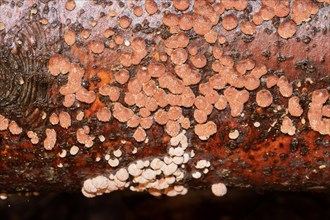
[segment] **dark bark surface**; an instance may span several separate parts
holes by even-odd
[[[197,28],[183,31],[178,25],[170,28],[163,23],[163,15],[171,12],[180,16],[185,13],[203,14],[210,21],[213,15],[205,10],[216,5],[207,3],[192,5],[186,12],[180,12],[168,1],[156,1],[159,10],[152,15],[146,11],[144,2],[75,1],[76,5],[72,11],[66,9],[65,1],[18,1],[14,4],[0,0],[0,86],[0,115],[10,123],[15,121],[22,130],[16,134],[14,124],[0,131],[0,191],[10,193],[22,191],[79,191],[86,179],[113,174],[120,168],[127,168],[130,163],[140,160],[162,159],[169,153],[171,135],[162,124],[156,123],[155,110],[151,112],[152,127],[144,128],[147,139],[140,142],[133,136],[137,128],[129,128],[126,122],[120,122],[120,117],[115,112],[115,105],[121,103],[141,119],[140,106],[127,104],[125,98],[130,91],[129,82],[122,85],[115,81],[115,74],[122,69],[129,70],[130,80],[138,77],[137,72],[152,63],[161,63],[176,80],[185,81],[175,74],[176,63],[173,53],[164,42],[182,31],[189,39],[189,45],[196,46],[199,54],[203,54],[207,60],[205,67],[197,68],[190,59],[193,55],[188,55],[187,65],[195,71],[199,72],[201,79],[197,84],[184,86],[190,88],[196,97],[201,94],[200,85],[209,82],[212,76],[229,71],[228,77],[235,75],[241,61],[252,59],[256,67],[265,65],[268,71],[258,78],[260,85],[253,89],[248,89],[248,82],[243,77],[227,82],[223,88],[211,90],[222,96],[229,87],[248,92],[249,97],[238,117],[233,117],[231,99],[224,110],[218,110],[212,105],[213,110],[206,116],[208,121],[216,124],[216,132],[206,139],[195,132],[197,123],[194,113],[198,107],[194,105],[189,107],[181,106],[173,101],[175,95],[180,96],[168,88],[164,88],[168,96],[169,105],[157,108],[168,111],[171,106],[179,106],[183,117],[189,119],[190,125],[186,130],[181,123],[180,132],[184,130],[188,145],[184,152],[190,153],[193,149],[195,156],[180,168],[185,178],[175,183],[190,188],[208,188],[214,183],[221,182],[228,186],[248,188],[282,190],[319,190],[328,191],[330,186],[330,128],[329,115],[322,113],[322,128],[318,129],[310,125],[309,114],[311,110],[313,92],[330,90],[330,36],[329,3],[307,1],[290,1],[293,6],[297,2],[312,4],[318,8],[300,23],[290,14],[282,18],[277,16],[257,26],[252,36],[242,33],[242,22],[252,21],[253,14],[259,12],[259,6],[267,4],[252,0],[243,11],[229,9],[222,13],[214,13],[220,19],[213,27],[217,34],[217,40],[222,34],[226,39],[226,43],[208,43],[205,36],[197,34]],[[64,94],[59,91],[68,84],[74,63],[84,72],[76,92],[68,93],[74,97],[74,103],[67,108],[64,104]],[[286,97],[281,93],[279,84],[271,88],[266,88],[266,78],[270,76],[285,76],[292,87],[293,93]],[[71,62],[69,74],[52,74],[49,60],[57,54]],[[138,37],[144,40],[146,53],[137,64],[126,64],[137,54],[132,48],[133,39]],[[296,33],[286,40],[280,36],[278,30],[281,23],[293,19],[295,23]],[[270,90],[273,101],[269,107],[262,107],[256,101],[257,92],[263,89]],[[104,84],[119,88],[119,101],[114,101],[109,97],[100,94],[100,89]],[[296,117],[289,112],[288,100],[293,96],[298,97],[303,113]],[[66,127],[64,118],[59,124],[52,124],[50,118],[53,113],[60,114],[67,111],[71,118],[71,125]],[[229,32],[222,25],[227,14],[234,14],[238,19],[238,26]],[[91,146],[78,140],[77,132],[85,126],[89,127],[89,136],[94,138]],[[55,129],[56,141],[51,150],[45,150],[46,129]],[[281,129],[284,117],[289,117],[296,129],[290,136]],[[212,65],[229,57],[234,66],[216,71]],[[107,154],[114,160],[113,151],[121,149],[118,166],[111,167],[106,159]],[[105,107],[111,111],[111,119],[103,123],[96,113]],[[127,30],[118,25],[120,17],[126,15],[132,20]],[[211,49],[217,44],[224,50],[220,59],[215,59]],[[196,168],[196,163],[201,160],[210,161],[208,172]],[[133,5],[140,5],[145,12],[139,18],[133,14]],[[73,44],[69,46],[65,37],[69,30],[75,33]],[[40,141],[34,145],[27,131],[34,131]],[[89,92],[85,97],[95,96],[92,102],[78,96],[80,91]],[[101,53],[95,52],[95,41],[105,46]],[[109,28],[114,32],[114,36],[105,36],[104,31]],[[80,150],[76,155],[69,154],[74,145]],[[154,76],[151,80],[162,88],[160,80]],[[329,106],[330,102],[328,96],[325,102],[314,105]],[[191,176],[197,171],[203,175],[197,179]],[[84,119],[76,120],[80,112],[84,112]],[[229,138],[237,129],[239,137]],[[84,31],[89,31],[91,35],[85,38]],[[250,70],[241,75],[251,75]],[[59,68],[66,64],[56,63]],[[162,55],[166,56],[168,60],[162,60]]]

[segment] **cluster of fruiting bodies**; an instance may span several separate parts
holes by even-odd
[[[108,19],[118,19],[117,26],[106,29],[96,37],[89,41],[94,29],[84,29],[79,34],[70,28],[66,30],[63,37],[67,46],[72,47],[77,43],[77,39],[86,41],[87,50],[94,56],[102,57],[109,50],[118,52],[118,65],[111,67],[104,80],[101,76],[96,86],[83,86],[83,80],[91,81],[91,77],[86,67],[61,54],[51,55],[48,64],[49,73],[53,78],[66,77],[66,82],[59,89],[59,94],[63,97],[62,103],[66,110],[47,116],[49,123],[44,135],[38,135],[33,131],[26,131],[33,144],[38,144],[41,138],[45,150],[52,150],[56,145],[57,136],[53,126],[60,126],[64,129],[68,129],[74,121],[80,121],[95,118],[101,123],[111,123],[116,119],[126,127],[134,129],[130,137],[139,143],[148,143],[148,130],[156,124],[162,126],[167,136],[171,138],[167,153],[159,157],[134,160],[126,168],[120,164],[121,150],[114,151],[114,156],[106,155],[105,159],[114,170],[108,175],[103,174],[86,180],[83,185],[82,191],[85,196],[90,197],[120,189],[129,188],[134,191],[146,190],[156,196],[163,194],[170,196],[186,194],[187,189],[184,185],[184,179],[190,175],[196,179],[207,173],[212,165],[209,161],[202,160],[197,163],[194,170],[189,174],[184,170],[185,166],[194,155],[194,146],[189,146],[188,132],[205,142],[217,133],[217,123],[209,118],[212,112],[219,114],[226,109],[230,109],[231,118],[244,117],[244,106],[248,101],[255,102],[259,108],[267,108],[275,104],[271,89],[275,88],[288,102],[287,113],[281,117],[281,133],[295,135],[296,129],[291,117],[300,117],[304,110],[300,104],[299,96],[293,94],[293,85],[285,75],[279,76],[268,72],[265,65],[249,57],[236,61],[224,51],[227,33],[240,29],[245,35],[253,35],[258,31],[263,22],[279,17],[278,35],[284,39],[291,38],[302,23],[318,12],[318,6],[310,0],[295,0],[290,8],[290,1],[263,0],[258,12],[251,15],[251,19],[240,20],[236,13],[244,10],[251,4],[246,0],[226,0],[218,2],[210,0],[196,0],[193,4],[186,0],[173,0],[171,9],[159,15],[158,7],[162,7],[161,3],[150,0],[146,0],[144,5],[133,5],[131,14],[118,14],[112,10],[107,13]],[[131,28],[134,19],[141,17],[145,12],[151,17],[157,15],[170,36],[163,39],[157,36],[157,46],[150,46],[144,37],[128,37],[119,33]],[[308,119],[311,129],[325,135],[330,135],[330,106],[325,104],[330,97],[326,89],[313,91],[312,100],[308,110]],[[80,149],[76,146],[93,147],[96,137],[86,122],[82,127],[77,129],[75,135],[77,143],[70,150],[71,155],[76,155]],[[16,123],[0,115],[0,131],[8,129],[13,136],[24,131]],[[219,196],[225,194],[226,190],[224,184],[218,183],[212,186],[213,193]],[[65,8],[70,11],[78,10],[75,1],[69,0]],[[230,139],[235,140],[241,134],[236,129],[228,134]],[[212,73],[205,77],[203,72],[204,68],[210,68]],[[93,108],[92,114],[87,115],[85,107]],[[251,100],[251,92],[255,93],[255,100]],[[107,137],[99,136],[101,142]],[[75,115],[70,112],[74,106]]]

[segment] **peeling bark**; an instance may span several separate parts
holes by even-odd
[[[275,10],[277,6],[268,6],[267,2],[251,1],[241,10],[237,5],[232,9],[224,4],[228,9],[220,13],[219,4],[197,1],[181,13],[168,1],[156,1],[145,7],[145,2],[75,1],[74,10],[71,2],[42,0],[36,1],[0,2],[0,130],[0,192],[41,191],[78,191],[86,179],[114,174],[139,160],[151,161],[155,158],[163,159],[170,152],[171,138],[184,130],[188,145],[183,151],[191,155],[183,167],[179,166],[184,176],[177,184],[192,189],[210,188],[212,184],[221,182],[230,187],[279,190],[329,190],[330,184],[330,115],[327,111],[329,105],[330,61],[329,3],[318,1],[291,1],[291,12],[285,17],[274,16],[258,25],[252,34],[244,34],[242,23],[248,21],[253,22],[253,14],[260,13],[260,5]],[[167,24],[163,17],[170,12],[177,16],[192,13],[197,24],[188,30],[182,30],[172,17]],[[162,86],[168,97],[163,107],[159,98],[153,109],[154,95],[140,97],[140,87],[148,83],[151,89],[142,91],[152,93]],[[288,20],[293,20],[296,28],[294,35],[285,39],[279,35],[279,25]],[[189,84],[187,78],[178,76],[176,68],[184,63],[191,68],[197,82]],[[239,23],[231,30],[226,30],[224,23],[226,14],[234,15]],[[160,109],[171,113],[171,123],[156,121],[156,112]],[[183,104],[183,90],[189,87],[193,93],[193,105]],[[212,77],[218,74],[224,76],[209,90],[203,91],[202,84],[211,83]],[[270,104],[263,100],[263,96],[256,97],[260,90],[269,90],[272,97]],[[304,3],[310,13],[306,18],[294,5]],[[115,76],[122,70],[128,71],[129,79],[122,81]],[[144,10],[142,16],[136,16],[133,12],[136,4]],[[197,162],[207,160],[210,166],[197,169]],[[138,97],[136,103],[129,104],[129,92]],[[269,89],[267,79],[272,75],[276,83]],[[229,103],[222,107],[218,96],[225,97]],[[155,63],[163,65],[153,72],[150,65]],[[152,76],[143,83],[143,71]],[[217,46],[223,50],[218,57],[214,51]],[[132,125],[134,116],[140,125],[136,128]],[[194,61],[194,48],[201,57]],[[184,33],[188,38],[178,38],[178,33]],[[302,114],[292,113],[300,106]],[[213,43],[210,35],[215,33],[216,38]],[[217,97],[213,103],[210,91]],[[196,172],[201,174],[200,178],[193,178]],[[168,73],[170,78],[162,79],[163,75]],[[257,70],[265,65],[266,71]],[[287,116],[291,121],[282,123]],[[142,42],[133,43],[138,37]],[[169,27],[169,22],[174,22],[174,26]],[[9,122],[17,123],[17,128]],[[198,23],[201,15],[204,20]],[[203,54],[206,60],[203,66]],[[288,100],[293,97],[298,100]]]

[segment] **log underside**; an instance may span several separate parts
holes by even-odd
[[[313,91],[330,90],[330,37],[329,4],[309,1],[291,1],[316,4],[318,11],[296,26],[296,33],[287,39],[280,36],[278,28],[282,22],[293,19],[292,13],[283,18],[277,16],[256,26],[255,32],[251,35],[243,33],[241,26],[244,21],[252,21],[252,15],[258,12],[261,2],[251,2],[242,12],[231,8],[221,14],[219,22],[211,28],[217,32],[217,41],[213,43],[207,42],[205,35],[197,34],[198,29],[182,30],[177,26],[171,28],[164,24],[163,15],[170,12],[181,16],[186,13],[204,13],[191,3],[190,8],[183,12],[178,11],[169,1],[156,1],[158,9],[154,15],[146,11],[144,2],[116,2],[108,4],[104,2],[75,1],[75,8],[69,11],[64,1],[20,1],[15,5],[0,0],[0,86],[0,115],[10,122],[16,122],[22,131],[15,134],[9,127],[0,131],[0,191],[9,193],[25,191],[76,191],[81,189],[85,180],[99,176],[108,176],[138,160],[151,161],[155,158],[163,159],[169,155],[171,132],[155,121],[155,110],[151,112],[152,126],[144,129],[147,138],[140,143],[134,135],[137,129],[128,127],[127,122],[120,122],[114,107],[119,102],[142,118],[138,111],[143,107],[126,104],[125,97],[130,90],[128,83],[122,85],[115,80],[115,74],[122,69],[128,70],[132,81],[138,71],[152,63],[161,63],[180,83],[184,80],[175,75],[176,62],[172,51],[164,42],[179,32],[184,32],[189,39],[189,45],[197,46],[198,54],[204,54],[208,62],[203,68],[197,68],[190,59],[193,55],[189,54],[186,63],[201,75],[201,79],[197,84],[184,86],[190,88],[196,96],[201,95],[200,84],[206,83],[217,73],[212,64],[228,55],[235,65],[229,69],[238,69],[239,61],[252,59],[257,67],[265,64],[267,71],[260,79],[260,85],[255,89],[248,89],[228,83],[224,88],[212,90],[223,96],[225,89],[234,88],[240,91],[247,91],[249,97],[238,117],[234,117],[230,99],[225,109],[219,110],[212,105],[213,110],[207,117],[207,121],[216,124],[216,132],[207,139],[195,133],[198,123],[194,117],[195,105],[189,107],[179,106],[183,117],[189,119],[190,126],[186,129],[181,125],[180,132],[185,130],[188,146],[183,152],[190,154],[189,161],[179,168],[185,177],[173,184],[195,189],[208,188],[214,183],[221,182],[227,186],[271,190],[330,191],[330,134],[316,129],[310,125],[309,114],[311,110]],[[84,73],[78,91],[72,94],[76,99],[70,107],[63,106],[64,95],[59,90],[68,83],[69,74],[55,74],[51,72],[49,59],[57,54],[68,59],[71,65],[78,64]],[[128,56],[123,60],[123,54],[133,54],[132,41],[139,37],[146,42],[146,53],[137,64],[127,64]],[[272,75],[279,77],[285,76],[294,91],[289,97],[283,96],[278,85],[267,89],[265,80]],[[118,102],[100,94],[100,89],[104,84],[119,88],[120,96]],[[257,92],[263,89],[269,90],[273,100],[270,106],[262,107],[256,101]],[[91,147],[77,140],[77,131],[87,125],[90,131],[87,135],[95,137]],[[288,111],[288,100],[294,96],[298,97],[303,113],[296,117]],[[49,119],[53,112],[58,115],[62,112],[68,112],[72,122],[66,129],[65,122],[60,120],[60,124],[52,124]],[[238,26],[232,30],[227,30],[222,26],[228,13],[238,17]],[[49,150],[45,149],[46,129],[54,129],[56,135],[54,147]],[[281,127],[285,117],[289,117],[295,128],[293,135],[286,134]],[[96,114],[104,106],[111,110],[111,119],[103,123]],[[118,166],[110,166],[106,154],[114,160],[113,152],[119,148],[122,153]],[[82,90],[91,92],[97,97],[90,103],[77,95]],[[124,14],[132,20],[130,26],[126,30],[117,24]],[[224,51],[220,59],[215,59],[211,49],[218,44]],[[210,162],[209,170],[195,168],[200,159]],[[141,5],[144,14],[139,17],[133,14],[133,5]],[[70,29],[75,33],[73,45],[68,45],[67,34]],[[94,42],[100,42],[106,46],[99,54],[93,46]],[[27,135],[28,131],[35,132],[39,140],[36,144],[31,143],[32,138]],[[111,27],[115,35],[106,37],[103,32]],[[69,154],[73,146],[78,146],[79,152],[75,155]],[[324,124],[329,127],[329,116],[323,115]],[[219,35],[226,37],[226,43],[220,44]],[[84,118],[80,120],[75,119],[80,112],[84,112]],[[191,174],[200,172],[202,177],[195,179]],[[167,88],[163,88],[169,96],[175,94]],[[118,43],[117,35],[123,37],[123,44]],[[161,87],[158,77],[152,77],[154,81]],[[83,37],[86,30],[90,31],[90,37]],[[330,104],[329,97],[320,107]],[[171,104],[158,109],[170,110]],[[238,137],[230,138],[237,131]],[[166,55],[167,59],[162,61],[162,55]],[[195,155],[191,156],[192,149]]]

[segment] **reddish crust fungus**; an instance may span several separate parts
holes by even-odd
[[[56,131],[53,129],[51,129],[47,128],[46,131],[46,137],[43,143],[44,144],[44,148],[47,150],[52,150],[55,146],[57,138]]]
[[[293,97],[291,97],[288,102],[288,108],[289,112],[292,116],[299,117],[302,115],[303,111],[303,110],[299,102],[300,102],[300,101],[299,97],[295,96]]]
[[[187,180],[207,180],[216,197],[226,194],[226,186],[213,178],[219,178],[211,171],[235,167],[230,175],[220,178],[229,183],[237,184],[235,175],[245,175],[245,171],[236,164],[237,155],[256,170],[270,164],[266,160],[252,163],[241,148],[249,138],[252,144],[257,144],[253,159],[258,161],[265,143],[273,147],[274,160],[285,167],[287,162],[280,156],[285,153],[292,160],[296,160],[280,146],[294,145],[293,135],[299,136],[300,155],[293,155],[302,161],[310,156],[303,155],[303,146],[320,146],[328,141],[328,136],[316,136],[330,134],[330,109],[326,70],[327,58],[315,42],[323,42],[329,34],[318,25],[326,22],[323,16],[327,6],[307,0],[284,1],[263,0],[258,4],[245,0],[231,1],[196,0],[192,3],[187,0],[175,0],[170,4],[149,0],[138,2],[103,5],[68,0],[64,3],[68,17],[64,23],[44,13],[37,21],[36,28],[32,20],[26,33],[24,19],[16,37],[6,30],[11,27],[10,21],[0,21],[0,31],[5,37],[1,42],[10,55],[9,62],[0,61],[0,76],[14,72],[18,86],[9,84],[9,92],[1,94],[0,129],[7,156],[7,145],[30,146],[43,142],[44,150],[52,150],[57,144],[61,149],[55,154],[62,161],[54,168],[67,169],[62,159],[67,159],[73,167],[82,165],[83,174],[88,167],[95,167],[96,161],[103,173],[84,182],[82,193],[88,197],[129,187],[135,191],[146,190],[156,196],[163,194],[170,196],[186,194],[187,190],[184,186]],[[280,172],[274,169],[270,175],[272,179],[286,180]],[[250,177],[256,182],[265,176],[258,172]],[[55,36],[56,24],[65,32]],[[304,186],[313,186],[311,178],[303,181]],[[108,15],[95,16],[95,11],[107,11]],[[10,114],[18,105],[19,117]],[[228,158],[226,163],[219,165],[218,158]],[[39,12],[31,7],[29,12],[32,17]],[[300,83],[301,76],[306,74],[311,77]],[[78,10],[82,6],[87,9],[82,16]],[[12,68],[12,63],[16,58],[19,67]],[[322,139],[321,144],[317,141],[311,142],[308,138]],[[185,167],[191,157],[198,157],[192,162]],[[310,58],[301,64],[301,57]],[[75,157],[66,158],[66,152]],[[326,152],[320,150],[318,157]],[[83,146],[88,149],[78,151]],[[315,173],[308,169],[305,173]],[[297,40],[289,39],[296,35]],[[7,85],[7,79],[1,79]],[[308,44],[313,39],[314,45]],[[32,94],[18,94],[27,92]]]
[[[151,15],[155,14],[158,10],[158,8],[157,3],[153,0],[145,0],[145,8],[148,14]]]
[[[199,136],[198,137],[202,140],[206,140],[210,138],[209,137],[216,133],[217,129],[217,127],[215,123],[211,121],[209,121],[204,124],[197,124],[194,129],[195,134]]]
[[[67,44],[67,45],[71,46],[75,43],[76,39],[76,35],[75,31],[71,30],[69,30],[65,33],[64,38],[64,39]]]
[[[173,0],[173,5],[176,9],[180,11],[184,11],[188,9],[190,5],[190,1],[188,0]]]
[[[2,115],[0,113],[0,131],[4,131],[8,129],[9,124],[9,120]]]
[[[257,104],[261,107],[267,107],[271,105],[273,101],[273,99],[272,95],[269,90],[263,89],[259,91],[258,91],[256,95],[256,100]]]
[[[100,40],[96,40],[92,42],[90,46],[92,52],[98,54],[102,53],[103,52],[105,47],[103,42]]]
[[[228,31],[232,30],[236,28],[238,24],[238,20],[236,16],[232,14],[229,14],[224,16],[222,22],[222,26]]]
[[[285,21],[281,23],[280,24],[278,28],[278,34],[283,38],[288,39],[286,38],[291,38],[296,32],[296,24],[292,21],[290,20],[286,20],[288,21]]]
[[[67,112],[62,112],[64,111],[60,112],[59,117],[59,122],[61,127],[66,129],[70,127],[71,125],[71,117],[69,113]]]
[[[127,16],[123,16],[119,18],[119,24],[121,28],[126,29],[130,26],[131,22],[131,19]]]
[[[103,107],[101,108],[97,111],[97,115],[96,115],[99,121],[103,122],[107,122],[110,121],[111,117],[111,112],[107,107]]]
[[[14,121],[10,121],[9,125],[8,126],[10,133],[14,135],[18,135],[22,133],[23,129]]]

